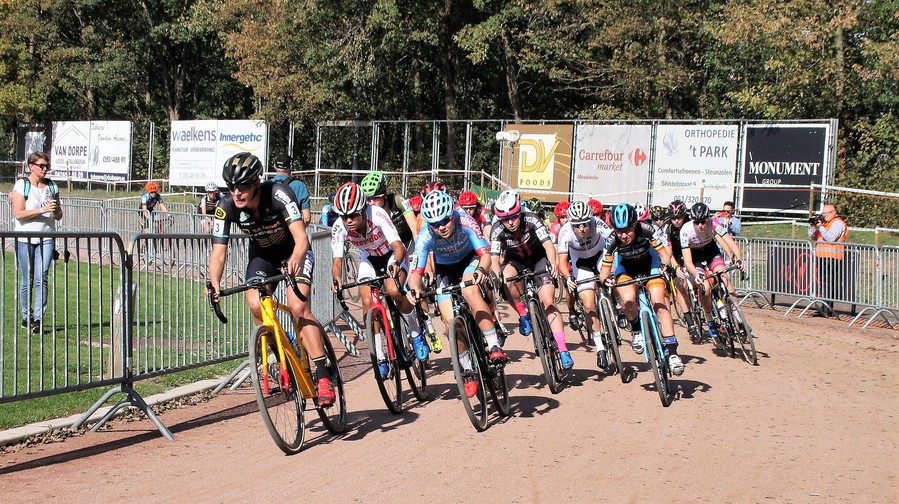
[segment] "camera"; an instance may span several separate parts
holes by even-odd
[[[815,226],[825,221],[824,220],[823,215],[819,214],[816,215],[808,219],[809,224]]]

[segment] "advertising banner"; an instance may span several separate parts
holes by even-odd
[[[51,169],[49,177],[79,181],[127,181],[130,173],[131,155],[132,125],[130,121],[58,121],[52,123]]]
[[[671,201],[678,199],[686,203],[688,207],[699,201],[701,188],[704,201],[713,210],[721,207],[725,201],[733,200],[738,156],[737,149],[738,125],[675,125],[661,124],[657,126],[654,156],[655,165],[653,175],[650,205],[667,206]]]
[[[267,126],[264,121],[244,120],[197,120],[195,121],[175,121],[171,122],[170,147],[170,170],[169,181],[171,185],[194,186],[202,186],[213,180],[220,186],[225,186],[220,171],[226,159],[239,152],[252,152],[266,165]]]
[[[45,152],[49,153],[49,141],[51,137],[48,133],[52,133],[52,125],[35,122],[21,123],[17,123],[16,132],[16,160],[24,162],[31,153],[36,152]]]
[[[744,184],[764,184],[765,187],[744,187],[741,194],[741,209],[756,211],[778,211],[796,213],[808,213],[810,201],[810,189],[779,187],[784,186],[807,186],[811,184],[823,184],[829,171],[830,124],[770,124],[765,125],[746,125],[744,131],[742,180]],[[813,208],[817,210],[820,206],[820,192],[815,191]]]
[[[535,196],[551,202],[554,197],[549,197],[544,194],[529,192],[528,189],[534,189],[565,192],[569,192],[571,177],[571,158],[573,135],[573,124],[550,124],[546,125],[526,124],[509,124],[504,131],[518,131],[521,137],[513,144],[511,150],[507,147],[503,149],[504,168],[502,177],[512,187],[518,189],[524,200]],[[559,200],[568,199],[560,196]]]
[[[595,196],[604,204],[631,203],[645,200],[649,184],[649,174],[652,127],[648,125],[578,125],[576,132],[576,148],[574,157],[573,184],[572,192]]]

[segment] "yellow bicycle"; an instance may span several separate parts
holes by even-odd
[[[249,336],[249,356],[253,385],[259,409],[266,427],[278,447],[287,454],[294,454],[301,451],[305,436],[305,415],[307,403],[310,399],[327,430],[333,434],[340,434],[346,430],[346,409],[343,383],[335,353],[329,339],[325,336],[323,340],[331,380],[336,396],[332,404],[325,406],[318,404],[316,383],[310,365],[310,359],[300,339],[292,341],[282,327],[276,315],[276,310],[290,314],[289,307],[273,299],[270,290],[286,279],[300,299],[305,299],[298,290],[295,279],[291,275],[281,274],[262,280],[252,280],[241,285],[220,291],[220,298],[253,289],[258,290],[263,324],[255,326]],[[215,314],[224,323],[228,322],[217,302],[213,302],[210,293],[210,301]],[[297,323],[290,316],[295,336],[299,334]],[[207,289],[212,294],[212,285],[207,281]]]

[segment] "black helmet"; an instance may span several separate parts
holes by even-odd
[[[707,220],[710,216],[710,212],[709,207],[705,204],[700,202],[695,204],[691,207],[689,215],[691,220],[696,221],[703,221]]]
[[[223,169],[222,176],[228,188],[232,191],[236,185],[248,184],[259,180],[263,168],[262,164],[256,156],[248,152],[241,152],[229,158],[225,163]]]
[[[674,200],[669,204],[668,209],[669,214],[672,218],[677,217],[683,217],[687,215],[687,209],[685,204],[680,200]]]
[[[651,206],[650,213],[652,220],[663,220],[667,219],[668,215],[668,208],[657,205]]]

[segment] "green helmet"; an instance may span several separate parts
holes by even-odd
[[[387,192],[387,180],[383,173],[379,171],[372,171],[362,179],[361,184],[360,184],[367,197],[384,196]]]

